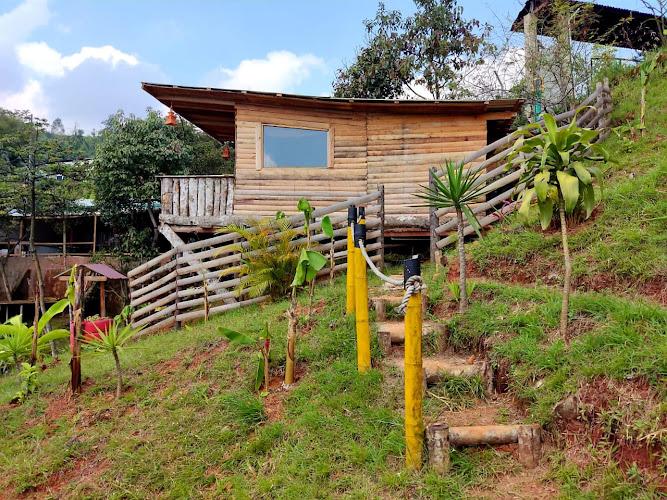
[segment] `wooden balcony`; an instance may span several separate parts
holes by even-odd
[[[229,224],[232,220],[235,179],[233,175],[214,175],[208,176],[202,175],[184,176],[160,176],[162,210],[159,218],[162,223],[177,226],[190,226],[204,228],[210,228]]]

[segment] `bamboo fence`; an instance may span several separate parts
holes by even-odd
[[[236,291],[241,279],[233,274],[223,275],[224,270],[241,265],[241,254],[233,246],[244,245],[245,240],[239,233],[233,232],[177,247],[137,267],[128,273],[131,304],[135,309],[132,315],[133,328],[144,327],[136,337],[171,328],[180,328],[182,322],[204,317],[268,300],[267,296],[252,298],[248,296],[248,289],[242,290],[240,296]],[[332,244],[334,251],[334,272],[339,272],[347,268],[347,207],[352,204],[366,207],[367,250],[374,262],[382,264],[384,257],[384,190],[381,184],[376,192],[315,210],[310,228],[313,249],[328,257]],[[333,241],[321,233],[321,218],[329,214],[334,230]],[[289,218],[294,228],[303,230],[305,220],[302,213]],[[328,276],[333,271],[327,267],[319,272],[318,276]],[[305,242],[305,235],[295,240],[295,244]]]
[[[474,205],[472,211],[477,217],[481,227],[486,227],[499,220],[505,215],[513,211],[517,205],[517,195],[526,187],[523,183],[517,184],[522,173],[517,169],[508,171],[507,157],[518,147],[517,141],[520,135],[510,134],[465,157],[462,161],[475,173],[479,173],[478,184],[486,184],[487,193],[492,193],[491,198]],[[560,128],[567,127],[576,114],[577,125],[586,128],[603,130],[597,140],[602,140],[609,135],[608,127],[611,121],[612,104],[608,80],[603,83],[597,83],[595,91],[590,95],[575,109],[559,114],[554,117]],[[453,208],[448,209],[430,210],[430,240],[431,258],[434,259],[438,250],[457,241],[456,230],[457,223]],[[475,231],[464,216],[464,235],[470,235]],[[430,185],[433,186],[433,175],[442,176],[442,172],[432,168]],[[576,110],[586,106],[578,115]],[[541,126],[545,123],[540,121]]]

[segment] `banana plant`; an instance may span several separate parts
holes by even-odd
[[[305,197],[301,197],[297,204],[297,209],[303,213],[305,218],[304,229],[306,236],[306,250],[310,251],[312,247],[311,240],[310,222],[311,222],[314,209]],[[329,216],[324,216],[321,223],[323,233],[332,239],[332,246],[330,254],[332,261],[333,259],[333,228]],[[308,279],[309,287],[309,305],[307,319],[309,322],[312,311],[312,306],[314,294],[314,286],[316,274]],[[332,274],[333,272],[333,264],[332,266]]]
[[[640,66],[641,96],[640,125],[639,127],[641,136],[643,137],[646,129],[645,121],[646,103],[646,97],[647,87],[650,75],[655,70],[657,63],[657,57],[651,57],[650,59],[646,59]]]
[[[572,269],[568,243],[568,232],[566,214],[571,213],[580,203],[584,208],[588,219],[595,206],[595,194],[593,184],[593,178],[597,180],[601,193],[603,189],[603,172],[594,163],[610,161],[609,153],[602,145],[594,143],[601,131],[582,128],[576,125],[577,114],[585,108],[578,109],[569,126],[560,130],[553,116],[546,112],[544,116],[544,127],[535,122],[525,129],[514,133],[521,136],[517,142],[517,148],[508,158],[507,169],[518,165],[522,171],[519,183],[524,183],[528,187],[519,194],[521,205],[518,212],[520,220],[527,221],[532,199],[536,196],[541,226],[544,231],[548,227],[554,215],[554,207],[557,207],[560,219],[565,271],[563,295],[560,324],[561,335],[566,335]]]
[[[327,216],[325,216],[322,221],[322,231],[331,241],[331,245],[329,255],[330,277],[330,285],[333,285],[334,275],[335,262],[334,253],[334,232],[332,224],[330,218]]]
[[[264,390],[268,392],[270,379],[269,361],[270,351],[270,344],[271,338],[269,333],[268,322],[265,322],[263,333],[257,338],[252,337],[225,327],[218,327],[218,332],[224,336],[232,343],[240,345],[257,345],[261,351],[257,355],[257,368],[255,372],[254,388],[257,392],[264,381]]]
[[[11,318],[4,324],[0,325],[0,361],[13,361],[18,373],[21,371],[21,361],[28,358],[32,353],[34,326],[29,326],[23,323],[21,314]],[[48,348],[51,341],[62,338],[66,338],[70,335],[69,331],[62,329],[57,329],[45,333],[46,326],[55,316],[63,312],[70,303],[66,298],[54,304],[42,315],[37,324],[37,355],[41,354]]]

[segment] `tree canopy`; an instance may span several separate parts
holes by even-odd
[[[376,98],[398,98],[410,93],[416,97],[431,97],[436,99],[465,95],[465,90],[460,84],[465,71],[481,63],[484,52],[492,46],[487,41],[490,27],[474,19],[466,20],[463,16],[463,8],[454,0],[415,0],[416,12],[411,16],[405,17],[398,11],[390,11],[380,2],[375,18],[364,21],[367,37],[366,45],[360,48],[355,61],[338,70],[333,84],[335,97]],[[423,95],[422,87],[430,96]]]

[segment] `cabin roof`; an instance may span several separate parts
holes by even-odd
[[[175,112],[182,116],[218,140],[225,141],[234,139],[235,105],[241,103],[316,110],[354,112],[368,112],[394,114],[469,115],[499,112],[518,112],[525,99],[471,100],[428,100],[406,99],[364,99],[327,97],[268,92],[148,83],[142,83],[142,88],[166,106],[172,106]]]
[[[581,33],[572,33],[573,39],[580,42],[586,42],[638,50],[650,50],[660,44],[659,29],[655,16],[652,14],[577,0],[570,0],[571,4],[591,6],[593,10],[593,20],[589,30],[585,30]],[[523,17],[532,11],[540,19],[550,24],[554,19],[553,4],[552,0],[527,0],[514,22],[511,28],[513,32],[523,32],[524,26]]]

